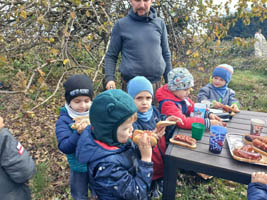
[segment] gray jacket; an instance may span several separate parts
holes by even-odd
[[[134,13],[133,9],[130,10],[127,16],[119,20],[114,26],[111,35],[111,40],[105,59],[105,69],[106,81],[114,80],[115,78],[114,74],[119,53],[121,52],[121,60],[119,70],[124,80],[128,82],[128,81],[136,76],[144,76],[153,83],[160,81],[163,74],[166,82],[167,82],[167,74],[172,69],[171,62],[171,55],[169,47],[166,26],[163,20],[157,16],[155,9],[151,7],[149,16],[139,16]]]
[[[227,90],[224,97],[222,99],[221,96],[213,89],[212,84],[207,84],[207,85],[200,89],[200,90],[197,96],[197,101],[200,102],[203,100],[209,100],[211,103],[214,99],[215,100],[225,105],[229,105],[230,107],[233,103],[237,103],[239,106],[239,103],[237,99],[235,97],[235,93],[232,89],[228,88],[227,89]]]
[[[34,175],[35,169],[35,165],[33,160],[29,154],[24,148],[11,134],[7,128],[2,128],[0,131],[0,200],[27,200],[31,199],[30,191],[28,187],[25,183]]]

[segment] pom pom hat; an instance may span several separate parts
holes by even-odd
[[[79,96],[88,96],[92,101],[93,95],[93,84],[90,78],[86,75],[74,75],[70,77],[69,77],[65,83],[63,85],[65,89],[65,98],[68,104],[70,104],[71,100]]]
[[[146,91],[150,93],[153,97],[153,88],[151,82],[143,76],[136,76],[136,77],[130,80],[127,86],[127,88],[128,94],[134,98],[141,92]]]
[[[218,65],[214,70],[212,74],[212,77],[217,76],[225,80],[227,85],[230,81],[233,73],[234,72],[233,67],[227,64],[220,64],[222,65]]]
[[[132,97],[123,91],[119,89],[112,89],[101,93],[95,97],[91,106],[89,114],[93,132],[93,136],[98,140],[107,144],[110,146],[118,146],[121,144],[117,140],[117,130],[119,126],[135,113],[137,112],[137,108],[134,102]]]
[[[190,88],[194,86],[194,80],[192,74],[185,68],[173,68],[168,74],[168,89],[171,91],[182,90]]]

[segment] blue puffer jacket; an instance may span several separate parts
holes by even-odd
[[[72,118],[69,116],[67,111],[65,107],[62,107],[60,111],[60,115],[56,123],[56,134],[58,143],[58,147],[62,152],[66,154],[71,170],[78,172],[87,172],[87,168],[86,164],[81,164],[75,157],[76,148],[78,140],[79,140],[80,136],[77,131],[72,129],[71,126],[74,122]]]
[[[267,186],[266,184],[258,183],[249,183],[248,188],[247,195],[247,199],[250,200],[266,200],[267,198]]]
[[[88,163],[89,181],[100,200],[146,200],[152,179],[153,171],[153,163],[140,160],[140,153],[135,145],[130,140],[127,144],[122,144],[121,147],[109,146],[99,141],[93,139],[90,127],[87,127],[83,132],[80,141],[79,139],[76,156],[81,163]]]

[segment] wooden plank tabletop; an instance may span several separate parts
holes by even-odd
[[[249,184],[251,177],[251,173],[255,171],[263,171],[267,172],[267,168],[266,166],[251,164],[234,160],[231,155],[227,142],[225,141],[221,154],[216,154],[212,153],[208,150],[209,146],[209,129],[204,134],[202,140],[197,142],[197,149],[190,149],[180,146],[171,144],[169,145],[164,159],[165,163],[164,174],[164,186],[163,199],[175,199],[176,183],[177,177],[173,174],[177,174],[177,169],[183,169],[191,171],[199,172],[218,177],[234,181],[245,184]],[[261,119],[267,121],[267,113],[256,112],[246,111],[242,111],[235,115],[230,122],[227,123],[228,134],[234,133],[235,134],[249,134],[250,130],[250,119],[253,118]],[[181,129],[178,134],[192,135],[191,130],[185,130]],[[263,131],[263,135],[267,134],[267,122],[265,122],[265,127]]]

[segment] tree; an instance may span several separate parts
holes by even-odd
[[[97,84],[96,90],[102,87],[100,83],[104,77],[102,72],[104,57],[108,44],[111,30],[116,20],[126,15],[130,7],[129,1],[95,0],[13,0],[11,1],[0,1],[0,65],[5,73],[11,70],[17,73],[16,79],[21,79],[18,92],[23,92],[27,95],[31,91],[46,90],[49,86],[48,81],[50,76],[56,71],[60,70],[60,75],[57,83],[56,91],[66,73],[71,73],[75,70],[85,70]],[[230,15],[230,1],[220,5],[214,4],[213,0],[156,0],[153,5],[156,9],[160,17],[164,18],[168,29],[170,47],[172,55],[172,62],[174,67],[181,66],[190,67],[205,70],[205,66],[214,66],[213,59],[221,53],[209,46],[215,42],[215,46],[220,46],[220,40],[226,36],[231,24],[236,23],[239,18],[248,24],[251,16],[256,16],[261,20],[266,19],[266,9],[264,0],[257,1],[253,0],[250,1],[240,0],[236,6],[237,12],[234,18],[229,21],[223,21],[221,17]],[[253,2],[251,12],[247,14],[246,9],[251,1]],[[220,11],[225,9],[225,14]]]

